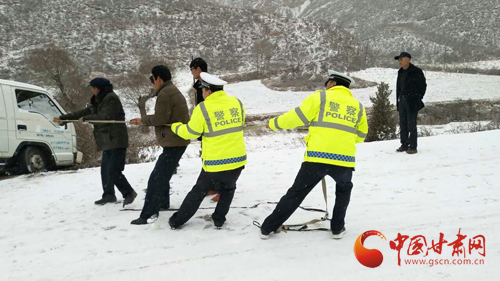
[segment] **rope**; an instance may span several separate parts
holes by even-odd
[[[128,124],[131,122],[130,121],[110,120],[87,120],[83,122],[85,123],[96,124]],[[265,126],[267,125],[252,125],[248,126],[244,126],[244,130],[246,131],[251,130],[256,130],[267,127]],[[75,123],[79,122],[79,120],[60,120],[61,123]],[[302,126],[300,127],[295,128],[299,130],[305,130],[309,128],[307,127]],[[167,126],[171,128],[172,124],[165,124],[162,126]]]
[[[325,201],[326,209],[324,210],[312,208],[308,208],[299,206],[300,209],[307,211],[320,212],[325,213],[325,216],[318,219],[314,219],[310,221],[302,223],[296,224],[285,225],[281,225],[275,232],[276,233],[292,231],[331,231],[327,228],[316,228],[310,229],[309,226],[317,223],[330,220],[328,211],[327,190],[326,181],[324,177],[322,180],[322,186],[323,196]],[[253,224],[258,227],[261,228],[260,222],[254,221]],[[276,202],[266,202],[269,204],[279,204]]]
[[[110,120],[87,120],[89,121],[84,121],[84,123],[88,123],[105,124],[126,124],[130,122],[126,121]],[[79,122],[79,120],[59,120],[63,123],[75,123]]]

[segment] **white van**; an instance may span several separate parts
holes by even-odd
[[[50,95],[45,89],[33,85],[0,79],[0,170],[6,170],[12,168],[19,168],[22,173],[39,172],[51,168],[74,165],[81,162],[83,154],[77,151],[77,143],[75,129],[73,124],[59,125],[52,119],[65,113],[61,106]]]

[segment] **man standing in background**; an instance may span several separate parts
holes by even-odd
[[[400,152],[405,152],[408,154],[417,154],[417,119],[418,111],[424,107],[422,100],[425,94],[427,86],[425,77],[422,70],[411,63],[411,56],[408,52],[403,52],[394,59],[399,61],[400,68],[398,74],[396,91],[397,103],[397,109],[399,113],[400,125],[400,132],[401,146],[395,151]]]
[[[199,57],[197,57],[191,61],[190,65],[190,69],[192,74],[195,81],[193,85],[193,89],[195,90],[195,103],[193,107],[194,109],[200,102],[204,101],[202,88],[201,83],[202,80],[200,76],[201,72],[208,72],[208,66],[205,60]],[[213,202],[218,202],[220,198],[220,193],[219,195],[214,188],[208,191],[207,196],[216,194],[211,200]],[[202,146],[202,137],[197,138],[200,142],[200,146]],[[201,157],[201,151],[200,154]]]
[[[190,69],[192,74],[195,81],[193,85],[193,89],[196,91],[195,96],[195,103],[193,107],[193,108],[197,106],[198,104],[204,100],[203,98],[200,77],[201,72],[208,72],[208,66],[204,59],[198,57],[198,58],[193,59],[190,64]]]

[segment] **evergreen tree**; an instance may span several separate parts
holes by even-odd
[[[369,132],[367,137],[367,141],[374,141],[395,139],[397,137],[396,130],[397,121],[394,115],[392,107],[389,100],[389,97],[392,91],[389,90],[389,86],[385,83],[381,83],[378,87],[378,90],[375,97],[370,97],[371,102],[373,103],[371,115],[369,121]]]

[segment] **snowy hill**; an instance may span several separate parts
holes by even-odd
[[[233,7],[252,8],[268,12],[273,12],[293,18],[299,18],[320,19],[344,27],[366,44],[369,51],[375,50],[380,52],[382,59],[392,56],[402,50],[410,50],[421,62],[444,61],[476,61],[480,57],[485,58],[490,56],[497,57],[500,49],[500,32],[498,19],[500,15],[500,7],[497,0],[468,1],[447,0],[439,1],[425,0],[421,1],[373,0],[258,0],[253,1],[239,0],[214,0],[219,4]]]
[[[500,229],[500,193],[498,186],[500,159],[499,131],[419,138],[419,155],[396,154],[397,141],[359,144],[353,192],[346,220],[347,233],[341,241],[334,241],[328,232],[293,232],[276,234],[268,241],[260,240],[253,220],[262,221],[273,209],[274,205],[265,203],[279,200],[291,184],[301,164],[304,149],[281,149],[279,140],[264,140],[268,146],[267,151],[249,151],[249,163],[240,177],[233,207],[249,207],[261,202],[258,207],[249,209],[232,209],[223,230],[217,230],[209,223],[197,217],[208,214],[211,210],[200,210],[184,228],[173,232],[166,223],[172,212],[162,212],[158,221],[149,226],[130,226],[130,221],[138,217],[137,212],[120,212],[121,205],[94,206],[92,202],[101,195],[99,169],[90,169],[73,172],[53,172],[1,180],[0,215],[0,250],[0,280],[7,280],[233,280],[422,280],[496,280],[500,251],[500,241],[495,238]],[[459,230],[468,237],[463,241],[466,247],[473,236],[482,235],[486,238],[486,257],[465,249],[466,259],[484,259],[485,265],[398,265],[398,254],[388,246],[399,234],[412,236],[421,235],[426,236],[428,247],[442,233],[449,244],[455,240]],[[172,180],[172,207],[177,208],[194,183],[200,170],[200,159],[182,159],[179,172]],[[365,247],[379,249],[384,257],[382,265],[374,270],[358,264],[353,252],[353,245],[358,236],[369,230],[378,230],[387,237],[387,241],[371,237],[365,243]],[[139,193],[138,199],[131,207],[142,208],[143,191],[154,163],[127,165],[124,173]],[[407,256],[408,240],[401,252],[401,259],[457,259],[452,253],[452,247],[445,244],[441,255],[431,251],[428,256]],[[301,205],[324,209],[321,191],[318,186]],[[290,218],[289,223],[298,223],[317,218],[322,214],[299,210]],[[334,182],[328,178],[330,209],[334,201]],[[207,198],[201,207],[214,207]]]
[[[31,0],[27,1],[0,1],[0,77],[10,77],[23,69],[22,60],[31,50],[44,47],[51,43],[67,49],[85,71],[91,70],[111,74],[129,72],[137,67],[139,63],[147,60],[154,56],[160,56],[180,67],[187,67],[193,56],[203,56],[209,63],[211,69],[221,72],[246,72],[255,71],[256,60],[264,64],[262,57],[265,52],[267,67],[286,69],[296,65],[300,60],[302,68],[309,64],[308,69],[315,71],[318,67],[346,69],[353,66],[352,61],[347,60],[359,51],[359,43],[345,30],[323,22],[299,19],[286,19],[274,14],[265,13],[254,10],[246,10],[208,5],[201,6],[187,0],[146,1],[60,0],[47,1]],[[264,38],[269,39],[270,48],[253,48],[255,43]]]

